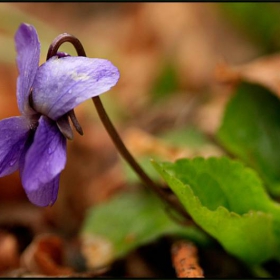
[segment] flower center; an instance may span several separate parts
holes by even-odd
[[[72,110],[65,114],[57,120],[55,121],[60,131],[67,139],[72,140],[73,138],[73,131],[70,125],[69,120],[69,116],[71,120],[73,125],[78,133],[81,135],[83,135],[83,131],[81,126],[78,121],[75,115],[74,110]],[[31,88],[29,96],[29,105],[35,112],[32,93],[32,88]],[[36,124],[32,125],[31,129],[36,129],[37,127],[37,122],[36,120]]]

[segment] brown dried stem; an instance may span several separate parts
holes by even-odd
[[[204,278],[203,271],[199,265],[198,262],[197,249],[193,243],[185,241],[179,241],[172,245],[172,259],[173,265],[176,271],[178,279],[179,278]]]

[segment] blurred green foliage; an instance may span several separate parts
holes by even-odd
[[[204,145],[209,144],[209,140],[197,127],[193,126],[187,126],[189,127],[173,130],[169,130],[161,134],[160,137],[161,138],[168,143],[180,147],[198,148],[202,148]]]
[[[36,28],[41,46],[41,57],[44,62],[49,46],[56,36],[64,32],[72,33],[70,30],[60,30],[54,25],[39,19],[36,15],[28,13],[17,7],[8,3],[0,3],[0,38],[1,42],[0,47],[0,62],[7,63],[15,63],[16,59],[16,53],[14,41],[14,36],[17,30],[21,23],[27,23],[32,25]],[[79,37],[79,34],[73,34],[82,42],[89,57],[95,57],[99,50],[102,54],[102,47],[98,46],[98,44],[92,45],[91,37]],[[72,55],[76,55],[75,49],[73,47],[70,43],[66,43],[61,46],[60,50],[71,54]],[[39,6],[39,3],[34,4]]]
[[[82,227],[81,234],[86,234],[101,237],[111,243],[113,247],[113,258],[119,258],[123,257],[132,250],[140,246],[156,240],[158,238],[164,236],[182,237],[187,238],[205,247],[210,241],[205,233],[195,227],[188,227],[182,226],[170,219],[164,210],[162,204],[159,199],[149,192],[141,191],[121,193],[103,204],[89,209],[87,217]]]
[[[37,19],[32,15],[26,13],[18,9],[14,6],[10,6],[9,4],[5,3],[0,3],[0,28],[3,32],[0,35],[1,42],[0,47],[0,62],[11,63],[15,63],[16,58],[16,54],[14,40],[14,36],[20,24],[24,22],[33,25],[37,30],[41,45],[42,55],[46,56],[48,48],[53,39],[58,35],[53,28],[51,28],[49,24],[43,22]]]
[[[279,21],[280,17],[280,7],[279,3],[268,3],[264,2],[260,3],[253,2],[249,3],[219,3],[221,10],[224,15],[226,20],[230,20],[237,28],[254,41],[258,46],[263,48],[263,52],[266,53],[277,51],[280,49],[280,35],[279,37],[280,27]]]
[[[159,75],[157,79],[154,83],[153,87],[151,91],[151,95],[154,100],[152,101],[159,99],[164,98],[169,95],[174,93],[179,87],[178,75],[176,70],[176,66],[172,63],[166,61],[160,71]]]

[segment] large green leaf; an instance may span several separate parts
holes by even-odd
[[[179,160],[174,163],[158,163],[153,161],[154,166],[178,197],[187,211],[192,217],[196,223],[200,225],[203,229],[219,241],[226,250],[249,264],[257,264],[269,259],[278,255],[280,241],[279,234],[279,220],[280,214],[279,205],[270,199],[264,189],[261,182],[256,174],[253,170],[246,168],[239,162],[222,157],[205,159],[201,158]]]
[[[256,170],[267,184],[268,190],[275,195],[280,195],[280,152],[279,148],[280,138],[280,100],[266,89],[260,86],[246,83],[243,83],[238,86],[236,93],[228,104],[223,119],[222,124],[217,134],[217,137],[223,146],[235,155],[240,158]]]
[[[202,231],[195,227],[187,227],[179,225],[170,218],[163,209],[162,204],[155,196],[150,193],[137,191],[133,192],[123,193],[115,197],[109,201],[98,206],[92,208],[88,213],[81,231],[81,235],[88,234],[95,237],[99,237],[111,244],[113,248],[113,256],[111,259],[122,257],[131,250],[141,245],[151,242],[164,235],[174,235],[186,237],[193,241],[203,245],[209,241],[206,235]]]

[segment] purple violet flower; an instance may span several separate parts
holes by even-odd
[[[66,139],[60,128],[63,119],[69,111],[75,108],[79,104],[88,99],[101,94],[116,84],[119,78],[119,70],[109,61],[104,59],[90,58],[85,57],[57,56],[52,57],[39,67],[40,51],[40,44],[36,30],[33,26],[26,24],[21,24],[15,35],[15,41],[17,53],[17,63],[19,71],[17,82],[17,103],[22,116],[12,117],[0,121],[0,178],[19,169],[22,183],[28,198],[34,205],[45,206],[51,205],[56,201],[58,192],[60,174],[66,163]]]

